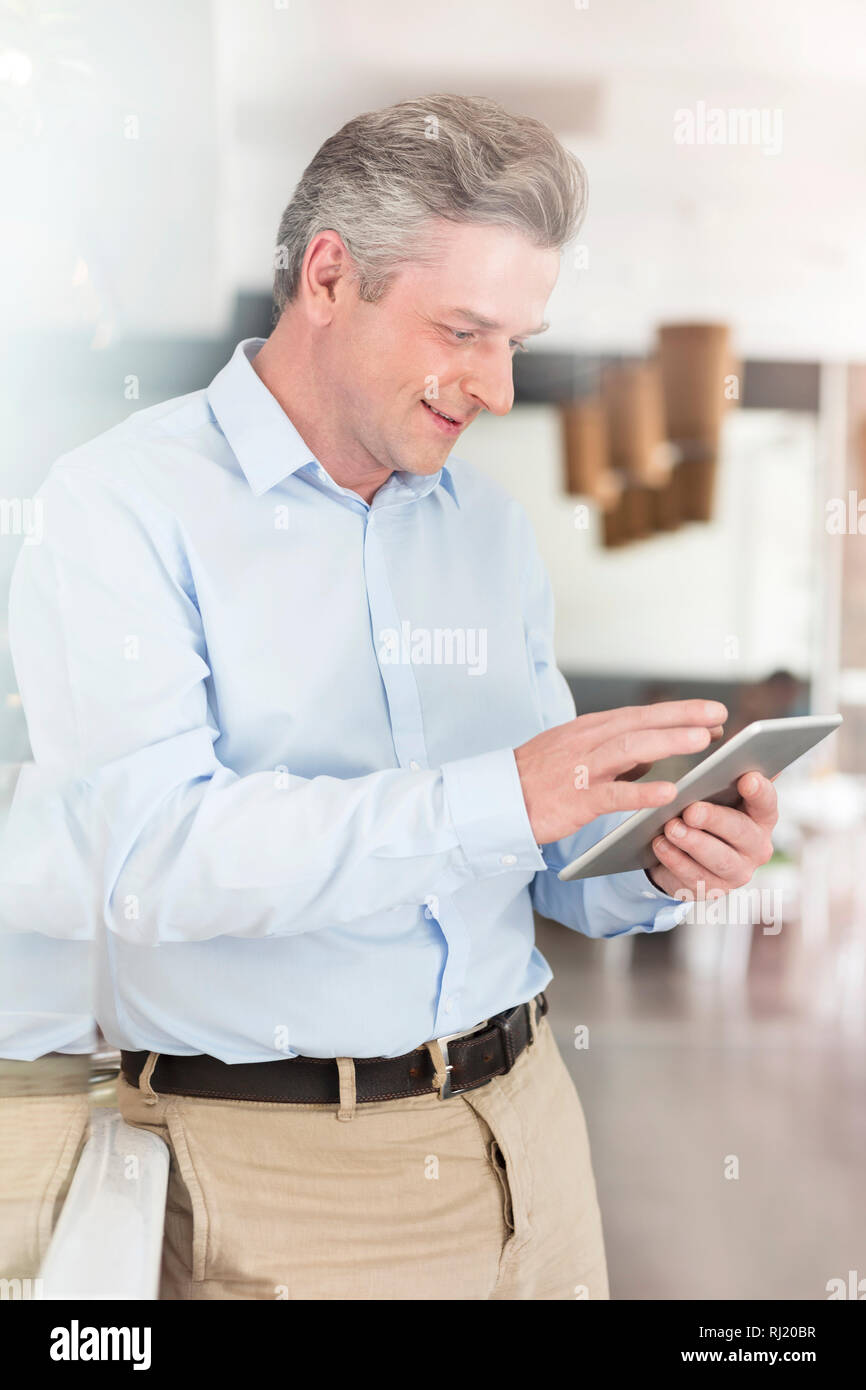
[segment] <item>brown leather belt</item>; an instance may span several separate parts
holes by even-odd
[[[316,1104],[338,1104],[340,1097],[337,1060],[299,1057],[256,1063],[228,1064],[208,1055],[180,1056],[160,1053],[150,1079],[153,1092],[206,1098]],[[482,1086],[496,1076],[507,1074],[531,1040],[530,1009],[534,1010],[536,1025],[549,1009],[543,992],[530,1001],[493,1016],[482,1031],[448,1040],[442,1047],[448,1069],[448,1081],[442,1089],[443,1098]],[[356,1102],[363,1103],[411,1097],[435,1091],[435,1066],[427,1044],[399,1057],[355,1058]],[[146,1051],[121,1051],[121,1069],[126,1080],[136,1087],[149,1055]]]

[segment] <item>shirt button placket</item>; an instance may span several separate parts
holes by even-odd
[[[430,764],[424,737],[420,698],[415,667],[411,662],[403,663],[400,650],[396,663],[379,661],[387,699],[395,750],[400,765],[412,771],[420,771]],[[438,1036],[452,1031],[460,991],[463,986],[468,955],[468,934],[458,909],[450,897],[430,894],[423,900],[425,921],[437,923],[445,943],[446,957],[441,979],[440,994],[434,1026]],[[380,507],[368,513],[364,551],[365,572],[372,633],[378,651],[380,647],[380,633],[386,628],[401,634],[401,616],[396,610],[385,558],[385,546],[388,538],[387,507]]]

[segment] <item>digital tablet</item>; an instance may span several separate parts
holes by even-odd
[[[617,874],[637,869],[650,869],[659,863],[652,849],[652,841],[670,819],[681,814],[688,805],[698,801],[734,806],[741,800],[735,786],[741,776],[753,770],[772,778],[835,730],[842,723],[842,715],[802,716],[755,721],[702,760],[677,782],[677,797],[663,806],[643,809],[635,813],[558,873],[561,880]]]

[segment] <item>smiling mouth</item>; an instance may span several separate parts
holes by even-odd
[[[422,399],[421,403],[433,414],[448,424],[455,428],[461,428],[462,422],[448,415],[444,412],[432,406],[426,399]]]

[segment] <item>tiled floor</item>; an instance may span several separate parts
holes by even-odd
[[[866,1278],[866,1059],[862,1038],[777,1000],[765,977],[743,989],[724,987],[711,978],[696,982],[684,969],[675,936],[635,938],[632,964],[623,962],[625,942],[594,942],[553,924],[539,922],[538,945],[556,973],[548,992],[553,1028],[580,1095],[587,1118],[606,1237],[612,1299],[826,1299],[828,1279]],[[575,1047],[575,1028],[589,1028],[589,1047]],[[739,1177],[725,1176],[738,1164]]]

